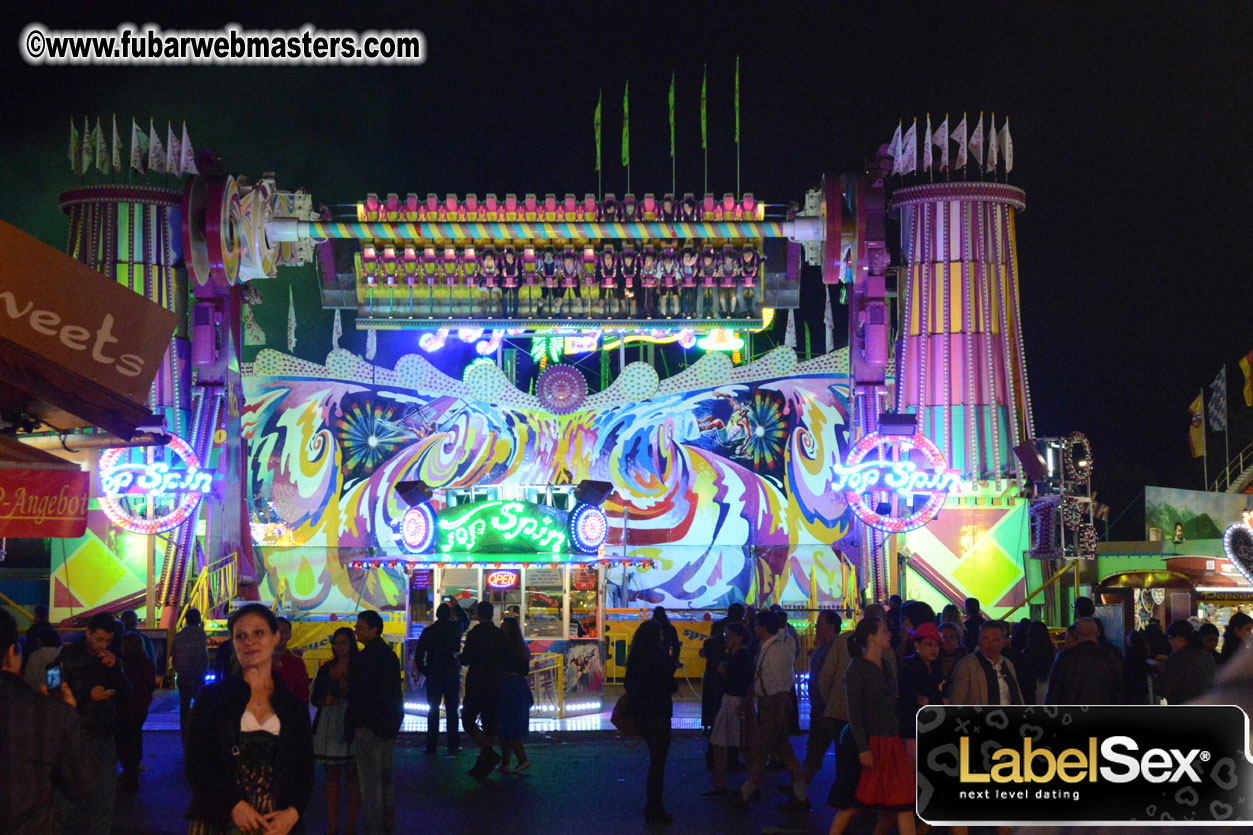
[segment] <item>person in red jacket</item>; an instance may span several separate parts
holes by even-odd
[[[303,659],[287,647],[293,633],[291,623],[284,617],[277,618],[279,629],[279,644],[273,655],[273,669],[283,680],[290,692],[307,705],[309,701],[309,678]]]

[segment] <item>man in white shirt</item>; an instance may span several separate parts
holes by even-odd
[[[757,614],[755,627],[761,643],[757,656],[754,680],[750,695],[758,702],[759,734],[751,756],[751,764],[747,779],[735,799],[743,807],[759,794],[758,787],[765,772],[767,758],[773,754],[781,761],[791,777],[793,797],[783,808],[808,809],[807,786],[803,770],[792,748],[788,734],[790,693],[793,685],[795,656],[790,645],[780,633],[780,626],[774,612],[764,611]]]

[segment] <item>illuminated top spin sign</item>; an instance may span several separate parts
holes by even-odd
[[[931,440],[919,432],[909,435],[882,435],[874,431],[862,437],[851,449],[845,464],[834,467],[835,489],[843,492],[852,511],[867,526],[890,533],[901,533],[921,527],[937,515],[949,493],[960,491],[960,473],[948,467],[947,460]],[[886,515],[879,512],[885,503],[894,511]]]
[[[132,451],[120,448],[110,449],[102,455],[99,463],[100,481],[104,495],[100,499],[100,505],[110,520],[123,529],[142,534],[155,534],[178,527],[189,518],[203,497],[212,490],[213,472],[202,470],[200,460],[190,445],[182,438],[172,435],[166,448],[180,459],[186,468],[174,469],[164,462],[134,463],[123,459]],[[153,518],[138,515],[130,510],[123,501],[129,496],[174,497],[178,499],[172,510]]]

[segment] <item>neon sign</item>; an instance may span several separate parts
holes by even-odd
[[[1253,512],[1243,514],[1243,523],[1236,523],[1226,529],[1223,540],[1224,550],[1229,561],[1248,582],[1253,583],[1253,524]]]
[[[436,525],[435,513],[428,504],[424,502],[416,506],[409,508],[402,517],[400,533],[402,541],[408,550],[413,553],[421,553],[429,550],[434,540]]]
[[[101,508],[112,522],[125,530],[146,535],[170,530],[188,521],[198,507],[203,496],[211,491],[213,473],[201,469],[201,462],[192,447],[182,437],[172,436],[166,448],[181,460],[184,469],[174,469],[164,462],[137,464],[122,459],[132,452],[127,449],[110,449],[102,455],[99,464],[100,478],[104,494],[100,498]],[[158,498],[165,496],[179,497],[173,509],[154,518],[138,515],[130,510],[125,503],[127,496]]]
[[[948,467],[947,460],[931,440],[921,433],[910,435],[884,435],[874,432],[863,436],[851,449],[845,463],[834,467],[835,489],[842,491],[852,511],[867,526],[890,533],[901,533],[921,527],[937,515],[949,493],[961,491],[960,473]],[[885,504],[890,512],[881,513]]]
[[[473,504],[464,513],[439,519],[438,524],[438,549],[441,553],[472,552],[479,548],[491,546],[503,551],[526,550],[537,552],[549,552],[555,556],[561,554],[567,547],[567,536],[560,517],[555,513],[545,513],[545,509],[519,501],[487,501]]]
[[[608,532],[608,521],[603,511],[598,507],[588,504],[579,504],[569,515],[569,529],[571,540],[579,551],[586,553],[595,553],[603,546]]]
[[[519,576],[516,571],[499,570],[486,574],[485,581],[488,587],[498,590],[504,590],[516,588],[519,583]]]

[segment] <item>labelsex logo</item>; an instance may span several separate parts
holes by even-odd
[[[1033,747],[1031,738],[1024,738],[1022,752],[1009,748],[1003,748],[995,752],[990,759],[996,764],[986,773],[972,771],[970,765],[969,737],[960,737],[960,780],[965,783],[1046,783],[1055,778],[1067,783],[1098,782],[1098,778],[1115,783],[1130,783],[1142,777],[1150,783],[1177,782],[1186,779],[1197,784],[1203,781],[1194,763],[1209,761],[1209,752],[1198,749],[1185,751],[1178,749],[1151,748],[1136,756],[1130,755],[1139,751],[1139,745],[1131,737],[1119,735],[1106,738],[1098,747],[1097,737],[1089,737],[1087,751],[1076,748],[1067,748],[1055,755],[1047,749]],[[1114,765],[1101,765],[1107,760]]]

